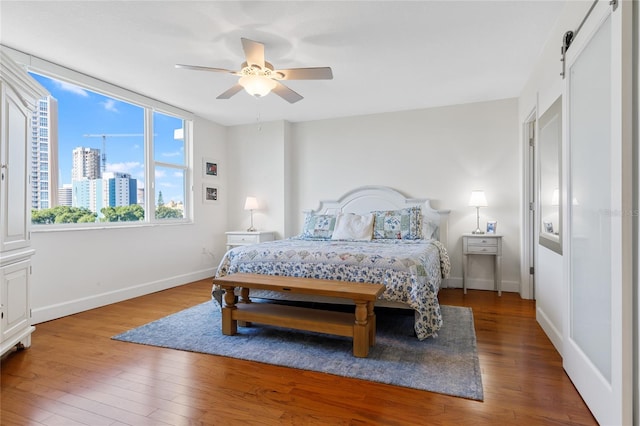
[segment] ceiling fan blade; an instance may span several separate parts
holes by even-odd
[[[283,75],[282,80],[304,80],[327,79],[333,79],[332,71],[330,67],[316,67],[312,68],[304,68],[284,69],[276,70],[275,73]]]
[[[202,66],[190,65],[180,64],[176,64],[174,68],[187,69],[193,70],[204,71],[221,72],[234,74],[237,72],[231,70],[219,68],[215,68]]]
[[[290,103],[294,103],[304,98],[299,94],[288,87],[282,84],[275,80],[277,84],[272,90],[272,92],[281,97]]]
[[[256,42],[245,38],[241,38],[243,49],[245,53],[246,61],[249,66],[254,65],[258,65],[262,70],[265,65],[264,46],[262,43]]]
[[[217,99],[228,99],[240,91],[243,90],[243,85],[242,87],[240,84],[236,84],[230,88],[218,96],[217,95]]]

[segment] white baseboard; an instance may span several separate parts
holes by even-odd
[[[493,279],[469,279],[467,285],[467,289],[476,290],[485,290],[496,291]],[[502,280],[502,292],[513,292],[520,293],[520,282],[516,281]],[[463,281],[461,277],[451,277],[446,280],[446,286],[443,285],[443,288],[463,288]]]
[[[141,284],[126,288],[94,295],[89,297],[81,298],[54,305],[46,306],[32,309],[32,324],[36,324],[74,314],[125,300],[178,286],[210,277],[215,274],[216,268],[209,268],[165,279]]]
[[[536,308],[536,319],[539,324],[554,346],[562,358],[562,349],[563,343],[562,330],[558,330],[545,313],[540,308]]]

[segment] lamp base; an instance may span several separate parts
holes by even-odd
[[[479,224],[479,206],[476,206],[477,212],[477,225],[476,230],[472,231],[472,234],[478,235],[486,233],[480,229]]]
[[[247,232],[253,232],[257,231],[257,229],[253,227],[249,227],[247,230]]]

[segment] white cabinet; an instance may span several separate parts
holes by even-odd
[[[9,264],[0,268],[0,343],[0,353],[4,353],[17,345],[24,347],[29,347],[31,342],[30,335],[36,329],[31,324],[30,295],[29,291],[30,261],[28,257],[20,261]]]
[[[487,255],[494,256],[494,285],[500,296],[502,291],[501,257],[502,255],[502,236],[486,234],[486,235],[469,234],[463,236],[463,290],[466,295],[467,290],[468,276],[468,255]]]
[[[231,231],[226,233],[227,237],[227,250],[233,247],[237,246],[241,246],[255,244],[268,241],[274,241],[274,232],[266,231]]]
[[[34,329],[31,323],[30,288],[31,256],[35,253],[30,247],[30,202],[29,173],[32,124],[31,119],[38,99],[46,95],[46,91],[20,67],[11,60],[4,50],[0,50],[0,221],[0,356],[17,345],[25,347],[30,346],[30,336]]]

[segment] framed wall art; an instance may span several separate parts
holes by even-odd
[[[545,232],[550,234],[554,234],[554,232],[553,223],[548,221],[543,221],[544,231]]]
[[[207,184],[203,184],[203,201],[206,203],[214,203],[218,201],[220,195],[219,192],[219,187],[216,185]]]
[[[211,159],[205,159],[207,158],[203,159],[203,176],[206,177],[213,178],[217,178],[219,174],[219,165],[218,161]]]

